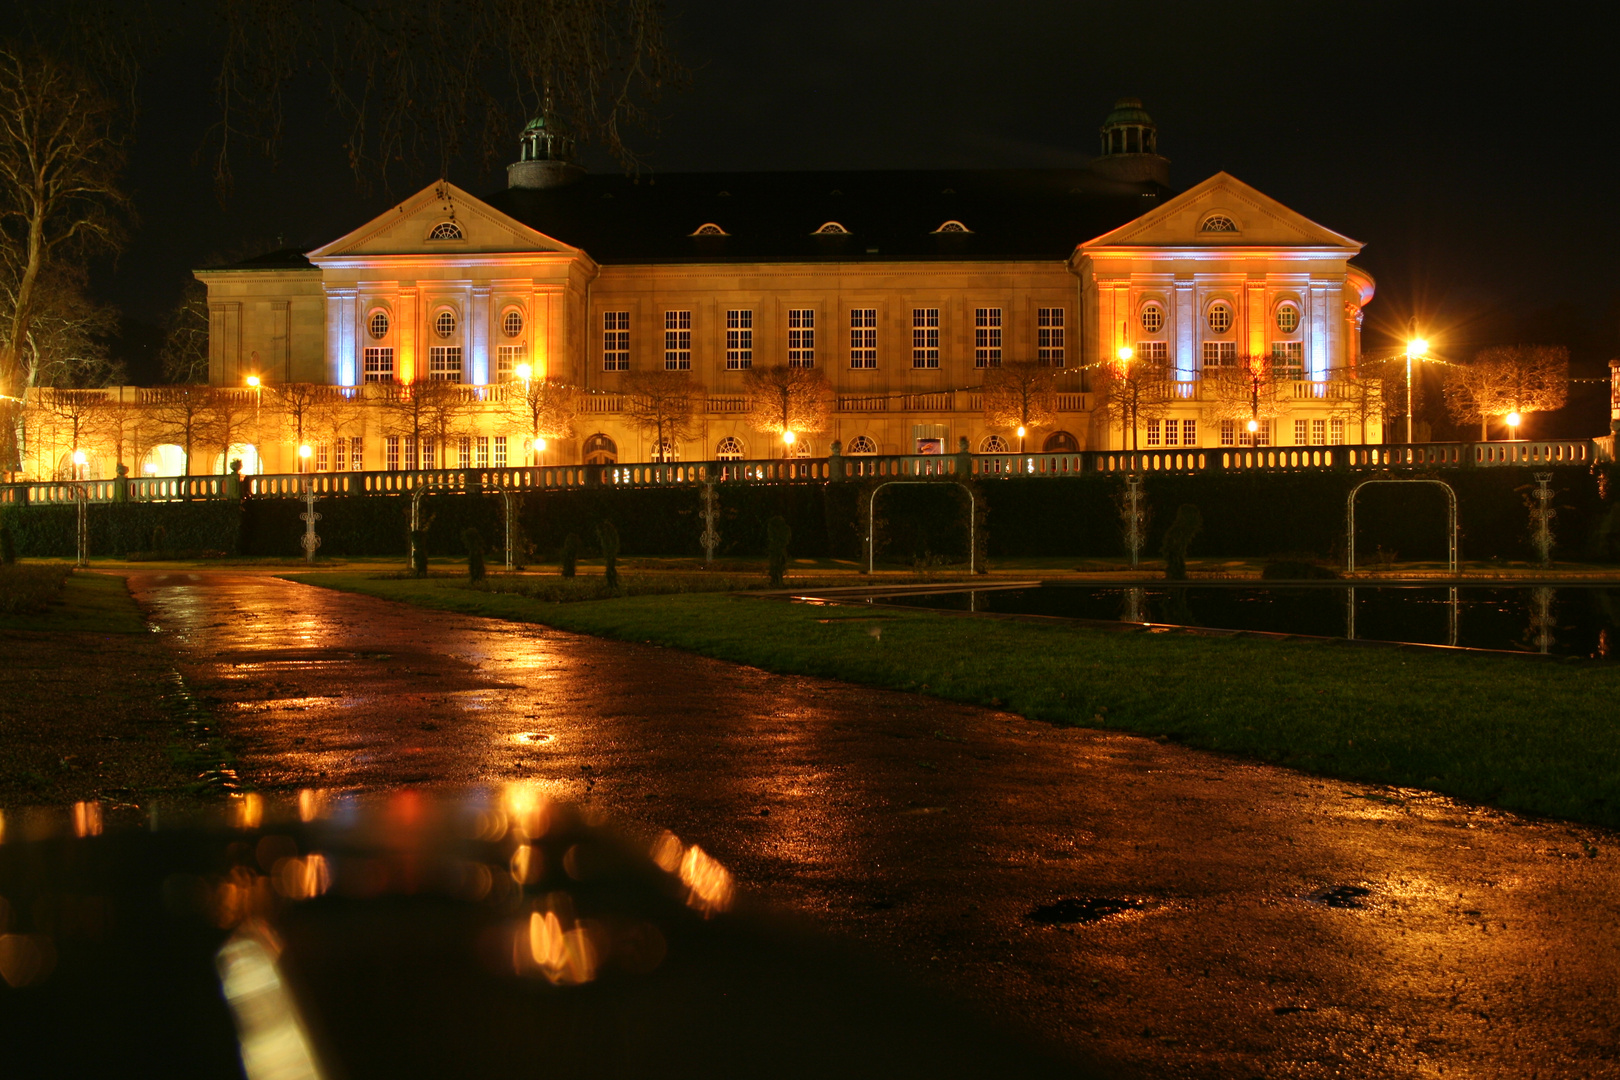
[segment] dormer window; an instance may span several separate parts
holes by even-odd
[[[1239,231],[1237,224],[1230,216],[1223,214],[1212,214],[1204,219],[1200,227],[1201,233],[1235,233]]]
[[[429,241],[448,241],[465,239],[464,234],[460,226],[455,221],[444,221],[435,226],[428,235]]]
[[[948,220],[939,226],[934,232],[938,234],[951,233],[959,233],[964,234],[972,231],[967,228],[961,222],[954,220]]]
[[[849,230],[836,221],[830,221],[825,223],[815,230],[813,235],[849,235]]]
[[[724,236],[729,235],[719,225],[712,223],[705,223],[696,229],[691,235],[696,236]]]

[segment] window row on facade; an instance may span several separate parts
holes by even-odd
[[[469,382],[464,359],[464,346],[457,340],[464,329],[455,310],[445,305],[435,312],[429,325],[440,344],[429,344],[427,351],[426,377],[435,381]],[[377,306],[368,315],[364,326],[371,342],[362,347],[362,378],[364,382],[394,382],[398,377],[396,346],[388,342],[395,328],[390,313]],[[527,346],[519,341],[525,330],[526,322],[523,312],[510,306],[501,315],[498,328],[507,341],[496,345],[494,376],[498,382],[513,378],[526,355]]]
[[[878,308],[848,308],[847,325],[842,328],[819,327],[815,308],[790,308],[787,312],[786,338],[782,343],[789,366],[811,368],[840,361],[855,371],[880,367]],[[1004,359],[1004,310],[998,306],[972,308],[973,334],[971,352],[976,368],[1000,367]],[[911,308],[910,368],[927,370],[940,368],[942,351],[940,307]],[[727,309],[724,314],[724,365],[727,370],[747,370],[756,360],[755,313],[752,309]],[[691,310],[663,311],[662,361],[664,370],[688,371],[693,365],[693,314]],[[1042,365],[1064,367],[1068,349],[1066,309],[1059,307],[1036,308],[1035,358]],[[603,311],[601,352],[603,371],[627,371],[631,369],[632,332],[630,311]],[[817,335],[820,330],[847,329],[847,353],[839,340]]]

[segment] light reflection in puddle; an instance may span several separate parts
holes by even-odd
[[[524,745],[543,745],[555,741],[555,734],[540,732],[522,732],[511,736],[514,742]]]

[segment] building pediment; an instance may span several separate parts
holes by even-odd
[[[307,254],[312,262],[383,256],[439,256],[446,257],[518,254],[577,254],[579,250],[520,222],[443,179],[431,185],[348,234]]]
[[[1117,229],[1079,245],[1081,252],[1101,254],[1110,249],[1232,247],[1342,249],[1348,254],[1359,252],[1363,244],[1320,225],[1227,173],[1221,172]]]

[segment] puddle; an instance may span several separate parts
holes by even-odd
[[[526,745],[541,745],[549,743],[555,739],[555,735],[551,733],[535,732],[525,732],[516,734],[512,737],[515,742]]]
[[[1063,898],[1051,904],[1037,907],[1025,915],[1028,920],[1044,925],[1077,924],[1091,924],[1130,911],[1142,910],[1144,904],[1140,901],[1122,898],[1084,897]]]
[[[1330,908],[1360,910],[1369,907],[1365,899],[1371,896],[1371,890],[1363,887],[1348,885],[1339,885],[1316,891],[1305,898],[1310,902]]]

